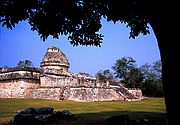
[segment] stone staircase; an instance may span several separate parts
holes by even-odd
[[[119,94],[125,98],[125,101],[134,101],[139,99],[136,97],[136,96],[129,92],[127,88],[122,85],[118,83],[115,85],[119,87],[114,87],[113,89]]]

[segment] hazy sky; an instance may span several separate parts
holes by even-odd
[[[42,59],[48,47],[52,46],[56,46],[60,48],[66,55],[69,61],[70,65],[69,72],[86,72],[94,76],[99,70],[111,69],[114,64],[116,60],[126,56],[127,57],[131,57],[135,60],[137,65],[140,66],[146,63],[150,64],[160,59],[159,48],[158,50],[157,41],[150,26],[150,34],[145,36],[140,35],[135,39],[129,39],[129,34],[130,30],[125,26],[127,25],[119,23],[113,24],[115,23],[103,21],[103,26],[100,31],[100,32],[104,34],[104,38],[103,43],[101,47],[90,46],[86,47],[87,46],[81,46],[73,47],[68,41],[65,37],[60,37],[60,39],[56,39],[48,38],[44,43],[40,38],[37,32],[30,31],[30,26],[25,22],[19,23],[14,30],[9,30],[4,27],[0,27],[0,67],[6,66],[11,67],[15,67],[20,60],[28,59],[32,61],[35,67],[39,67]]]

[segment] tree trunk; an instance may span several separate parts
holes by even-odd
[[[162,80],[164,93],[165,99],[166,109],[167,113],[168,125],[180,125],[180,121],[179,116],[178,114],[180,110],[179,109],[178,102],[179,96],[178,98],[179,92],[177,91],[180,91],[178,85],[178,67],[180,63],[179,62],[178,55],[177,50],[178,52],[178,46],[177,44],[178,42],[176,38],[178,38],[177,31],[173,30],[177,27],[174,27],[179,24],[177,23],[176,25],[173,19],[175,19],[176,18],[165,16],[156,16],[151,19],[150,23],[152,27],[158,42],[158,45],[160,52],[162,64]],[[177,30],[179,30],[178,27]]]

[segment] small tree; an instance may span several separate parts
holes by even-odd
[[[29,60],[22,60],[24,61],[20,60],[17,65],[17,67],[34,67],[32,62]]]
[[[145,64],[143,65],[139,68],[144,76],[144,78],[143,83],[141,87],[144,95],[149,96],[163,96],[163,92],[162,77],[162,65],[160,60],[159,60],[155,62],[151,65],[149,64]]]
[[[123,84],[124,83],[126,86],[127,87],[131,88],[134,87],[139,87],[139,85],[143,79],[142,75],[140,71],[137,67],[135,63],[136,61],[131,57],[123,57],[123,58],[116,60],[116,61],[114,65],[113,67],[112,65],[112,68],[115,72],[116,78],[119,78]]]
[[[126,86],[129,88],[140,88],[141,86],[141,84],[144,78],[143,75],[139,69],[140,68],[132,68],[129,72],[127,78]]]
[[[111,73],[109,69],[105,70],[102,70],[98,71],[96,75],[95,75],[97,79],[98,77],[98,79],[103,81],[106,80],[104,81],[109,80],[113,80],[114,78],[113,73]]]

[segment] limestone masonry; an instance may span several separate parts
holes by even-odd
[[[9,68],[0,68],[0,98],[28,98],[43,99],[62,100],[87,101],[103,101],[120,100],[135,101],[143,99],[142,93],[140,89],[129,89],[125,88],[122,84],[116,81],[100,81],[94,77],[93,77],[86,73],[72,73],[67,71],[70,65],[65,55],[59,48],[55,47],[49,47],[43,59],[42,60],[40,68],[21,67]]]

